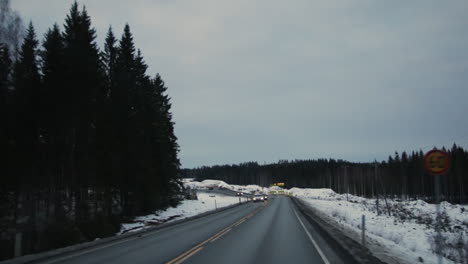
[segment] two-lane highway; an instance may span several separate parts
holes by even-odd
[[[247,220],[227,233],[220,239],[209,244],[188,259],[186,263],[330,263],[319,246],[316,247],[306,231],[303,220],[299,218],[290,199],[286,197],[279,196],[270,200],[266,207]]]
[[[264,203],[249,203],[211,215],[148,233],[142,236],[120,241],[53,259],[42,263],[70,263],[74,264],[83,263],[166,263],[170,264],[195,263],[344,263],[313,229],[297,210],[289,197],[277,196]]]

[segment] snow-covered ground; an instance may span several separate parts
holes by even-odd
[[[272,187],[268,188],[255,185],[249,185],[245,186],[241,185],[235,185],[227,184],[226,182],[218,180],[205,180],[201,182],[194,181],[191,179],[184,179],[184,186],[189,187],[195,189],[201,189],[199,190],[207,189],[211,187],[218,188],[222,188],[234,191],[248,193],[268,193],[271,191],[277,191],[282,189],[278,187]]]
[[[153,214],[137,217],[130,223],[123,223],[119,234],[136,231],[156,225],[193,216],[198,214],[239,203],[239,197],[242,202],[246,201],[247,197],[241,197],[223,195],[218,193],[211,193],[207,191],[209,187],[223,188],[235,191],[262,191],[268,191],[268,188],[263,188],[256,185],[243,186],[229,185],[222,181],[206,180],[202,182],[198,182],[189,180],[184,180],[184,186],[199,190],[197,194],[198,200],[184,200],[176,208],[169,208],[163,211],[157,211]]]
[[[135,218],[133,222],[122,224],[120,233],[136,231],[156,225],[189,217],[209,211],[239,203],[239,197],[214,194],[203,192],[199,192],[197,195],[199,200],[185,200],[178,206],[174,208],[169,208],[164,211],[157,211],[153,214]],[[242,202],[244,202],[246,198],[242,198]]]
[[[348,202],[345,194],[338,194],[329,189],[307,189],[291,188],[290,194],[304,201],[327,217],[327,220],[335,222],[337,227],[346,232],[359,241],[363,214],[366,219],[366,231],[368,247],[376,256],[389,263],[438,263],[438,257],[435,253],[436,249],[434,241],[436,237],[435,226],[436,206],[420,200],[401,202],[388,200],[388,208],[384,200],[379,200],[379,216],[377,213],[376,200],[348,195]],[[443,246],[441,250],[443,257],[443,263],[468,263],[468,237],[468,205],[452,205],[443,201],[441,205]]]
[[[307,189],[293,188],[285,192],[302,200],[315,209],[328,221],[352,238],[360,241],[362,215],[366,216],[366,235],[367,247],[378,257],[388,263],[438,263],[435,245],[436,206],[425,202],[421,200],[400,202],[380,199],[378,215],[375,199],[368,199],[356,196],[336,193],[330,189]],[[255,185],[249,185],[245,186],[228,184],[222,181],[214,180],[205,180],[201,182],[185,179],[183,183],[186,188],[198,190],[197,196],[199,200],[184,200],[178,207],[156,212],[150,215],[138,217],[131,223],[123,224],[121,233],[133,231],[159,224],[196,215],[215,209],[215,201],[218,208],[231,205],[239,202],[239,197],[233,196],[227,196],[217,193],[209,193],[210,188],[218,188],[247,193],[265,193],[282,190],[278,187],[267,188]],[[453,205],[446,202],[441,202],[442,247],[440,251],[443,258],[443,263],[468,263],[468,205]]]

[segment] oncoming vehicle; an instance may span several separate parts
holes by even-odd
[[[260,196],[256,195],[258,196],[253,196],[252,201],[255,202],[259,202],[264,201],[264,196]]]
[[[264,195],[263,198],[264,200],[268,200],[268,196],[266,195]]]
[[[236,195],[238,196],[242,196],[245,194],[242,192],[237,192]]]

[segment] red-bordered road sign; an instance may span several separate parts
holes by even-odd
[[[424,166],[426,170],[430,173],[434,175],[441,175],[446,173],[450,168],[451,163],[449,155],[445,152],[440,150],[435,149],[426,153],[424,157]]]

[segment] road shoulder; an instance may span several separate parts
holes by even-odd
[[[291,198],[298,209],[309,223],[316,229],[319,234],[329,245],[335,249],[341,249],[336,251],[340,258],[346,260],[347,263],[357,263],[380,264],[386,263],[377,258],[367,249],[335,227],[330,222],[331,221],[312,208],[296,198]]]
[[[243,205],[248,203],[242,203],[240,204],[236,204],[220,208],[193,216],[171,222],[166,223],[142,230],[109,237],[92,241],[86,242],[48,251],[35,254],[27,255],[12,259],[3,261],[0,262],[0,264],[22,264],[37,263],[43,261],[68,255],[98,247],[102,247],[106,245],[111,245],[115,243],[119,243],[122,241],[145,235],[155,231],[170,227],[204,217],[212,215]]]

